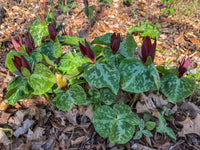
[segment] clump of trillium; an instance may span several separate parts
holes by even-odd
[[[146,37],[145,37],[143,41],[141,53],[142,57],[142,60],[145,65],[146,62],[148,57],[150,56],[153,63],[153,61],[155,56],[156,46],[156,39],[155,37],[154,42],[152,45],[150,37],[148,36]]]
[[[117,33],[117,36],[116,33],[113,33],[111,37],[111,43],[110,47],[113,53],[113,54],[117,54],[116,53],[119,49],[121,41],[120,34],[121,33]]]
[[[182,60],[178,69],[179,72],[178,77],[179,78],[181,78],[187,70],[190,64],[190,58],[188,57],[186,61],[185,58],[186,60],[186,56],[184,56]]]
[[[81,51],[81,54],[82,52],[83,56],[87,56],[89,58],[93,61],[94,64],[96,60],[95,61],[95,57],[94,54],[86,40],[85,41],[85,46],[83,46],[79,41],[79,47]]]
[[[26,58],[22,55],[19,56],[21,57],[15,56],[14,57],[12,60],[14,65],[21,74],[22,72],[22,67],[27,68],[25,69],[29,70],[30,73],[31,71],[30,66]]]
[[[48,25],[48,29],[50,38],[55,42],[56,37],[57,33],[56,35],[56,29],[53,23],[52,23]]]

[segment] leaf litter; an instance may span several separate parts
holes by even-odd
[[[40,102],[36,103],[34,97],[32,102],[29,99],[24,102],[20,102],[13,107],[6,105],[2,105],[1,110],[6,111],[1,113],[1,124],[8,124],[14,131],[13,135],[17,137],[11,141],[5,137],[5,132],[2,132],[4,142],[7,148],[18,149],[84,149],[106,149],[108,148],[113,150],[118,149],[159,149],[198,149],[200,144],[199,114],[199,106],[190,99],[186,99],[183,104],[173,105],[166,101],[162,95],[157,96],[155,93],[142,93],[136,103],[134,108],[140,115],[147,111],[157,118],[158,110],[167,105],[181,114],[187,111],[188,113],[186,117],[182,117],[183,120],[178,122],[183,127],[177,127],[178,141],[169,140],[167,135],[154,132],[154,138],[143,138],[137,141],[130,140],[127,144],[121,145],[109,143],[109,140],[103,139],[95,132],[91,122],[93,117],[93,113],[90,106],[84,108],[80,111],[74,106],[72,110],[65,112],[60,111],[56,109],[50,109],[46,101],[42,100],[42,96],[38,98]],[[126,35],[126,29],[134,25],[140,20],[148,19],[144,11],[151,12],[146,14],[150,15],[153,14],[158,16],[160,10],[156,8],[149,11],[145,0],[141,0],[134,2],[137,4],[132,7],[124,7],[121,0],[119,1],[114,0],[112,5],[107,5],[110,9],[100,5],[96,1],[92,0],[91,3],[97,5],[100,13],[96,17],[96,22],[93,27],[91,35],[87,30],[88,26],[86,19],[82,13],[77,19],[73,16],[63,14],[59,23],[64,22],[66,25],[66,30],[70,26],[79,30],[74,35],[79,36],[82,30],[85,36],[90,42],[94,37],[102,35],[106,32],[110,31],[115,32],[120,32],[124,38]],[[174,55],[182,56],[186,54],[191,55],[192,66],[200,66],[199,57],[199,45],[200,41],[198,36],[196,36],[197,31],[194,23],[193,28],[182,22],[173,18],[163,18],[161,24],[163,28],[160,41],[158,41],[158,45],[159,49],[167,50],[165,54],[159,50],[156,53],[157,57],[155,61],[157,65],[165,64],[169,60],[171,60],[170,65],[175,66],[178,62]],[[0,67],[0,77],[2,84],[0,92],[1,101],[5,95],[5,91],[6,83],[14,76],[9,73],[4,64],[6,53],[14,48],[8,41],[15,36],[22,35],[28,29],[28,25],[32,23],[37,16],[32,12],[37,12],[39,7],[37,0],[32,3],[22,4],[17,4],[13,2],[4,6],[7,14],[6,21],[1,24],[0,40],[3,44],[4,50],[0,50],[2,54],[0,57],[1,63],[3,67]],[[128,100],[131,95],[124,95],[123,91],[116,100]],[[77,14],[83,6],[81,0],[77,0],[78,6],[73,13]],[[141,44],[142,38],[134,34],[135,41]],[[154,3],[152,7],[161,2],[154,0],[149,3]],[[134,8],[140,11],[135,15],[131,10]],[[166,123],[171,127],[173,122]],[[180,28],[187,32],[182,32],[177,28]],[[176,49],[177,53],[172,52]],[[16,22],[11,21],[16,19]],[[172,128],[176,131],[175,127]]]

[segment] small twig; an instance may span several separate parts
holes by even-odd
[[[130,101],[129,106],[132,108],[135,101],[138,97],[140,93],[135,93],[135,94],[132,100]]]

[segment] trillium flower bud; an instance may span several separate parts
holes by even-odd
[[[42,2],[41,4],[41,8],[44,8],[48,15],[48,10],[47,3],[46,2]]]
[[[155,56],[156,44],[156,37],[153,44],[152,45],[151,40],[149,36],[148,36],[146,37],[145,37],[143,41],[141,55],[142,53],[142,59],[143,63],[146,63],[148,56],[150,56],[152,60],[153,63],[153,61]]]
[[[26,52],[27,52],[30,57],[32,52],[35,48],[35,45],[34,40],[30,33],[28,31],[25,35],[25,44]]]
[[[94,54],[86,40],[85,41],[85,46],[83,46],[79,41],[79,47],[81,51],[81,54],[82,52],[83,56],[87,56],[89,58],[93,61],[94,64],[96,60],[95,61],[95,57]]]
[[[111,43],[110,47],[112,50],[113,54],[117,54],[116,53],[118,50],[120,46],[121,41],[120,34],[119,32],[116,36],[116,33],[113,33],[111,37]]]
[[[24,56],[20,55],[20,57],[16,56],[15,55],[13,60],[12,58],[12,60],[15,66],[20,73],[22,73],[21,67],[25,67],[27,69],[31,72],[30,66],[27,60]]]
[[[85,7],[88,7],[89,5],[88,0],[83,0],[83,1],[85,5]]]
[[[13,45],[16,51],[21,52],[21,50],[17,47],[22,47],[23,43],[22,38],[19,36],[18,35],[19,40],[13,39],[11,39]]]
[[[56,30],[54,25],[53,24],[52,22],[50,25],[49,23],[48,29],[50,38],[55,42],[56,36]]]
[[[73,28],[69,27],[69,36],[73,37],[73,34],[72,29]]]
[[[184,56],[178,69],[179,73],[179,76],[177,77],[181,78],[187,70],[190,64],[190,60],[189,56],[186,61],[185,59],[185,56]]]

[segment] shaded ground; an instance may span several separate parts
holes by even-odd
[[[72,110],[65,112],[60,111],[52,104],[42,96],[29,99],[18,102],[15,106],[9,106],[1,102],[0,108],[1,112],[0,124],[8,124],[14,132],[12,138],[7,139],[3,136],[0,141],[4,143],[0,145],[0,149],[4,149],[9,148],[21,150],[32,149],[72,149],[110,149],[114,150],[123,149],[144,149],[148,150],[155,149],[200,149],[200,98],[200,94],[196,92],[188,98],[176,104],[168,103],[162,95],[156,97],[156,93],[148,92],[140,95],[133,105],[133,111],[142,117],[146,111],[152,114],[152,121],[158,122],[157,113],[165,106],[172,109],[175,112],[173,121],[167,121],[169,127],[171,127],[178,136],[176,141],[172,140],[168,135],[158,133],[154,130],[152,131],[154,138],[144,137],[139,140],[130,140],[127,144],[123,145],[114,144],[110,143],[108,139],[101,138],[95,131],[91,121],[94,113],[91,110],[91,106],[86,107],[82,106],[74,106]],[[157,65],[161,65],[165,64],[169,67],[177,66],[184,55],[188,55],[191,60],[191,72],[195,73],[200,65],[200,25],[198,4],[189,14],[187,11],[188,5],[191,1],[187,3],[181,2],[180,11],[175,13],[174,17],[159,16],[164,9],[161,2],[157,0],[140,0],[136,1],[129,7],[125,6],[121,0],[115,0],[110,4],[99,3],[95,0],[88,1],[90,5],[96,5],[97,9],[94,15],[93,26],[89,31],[89,23],[83,12],[79,17],[75,17],[84,6],[81,0],[76,0],[78,6],[69,13],[62,13],[59,8],[55,10],[58,25],[65,23],[64,29],[68,32],[69,27],[73,28],[75,36],[84,37],[89,41],[96,37],[104,34],[108,32],[119,32],[125,38],[127,34],[127,29],[141,21],[145,21],[153,16],[158,19],[154,20],[161,25],[161,30],[160,37],[158,41],[155,63]],[[9,51],[14,49],[10,40],[19,35],[23,35],[28,30],[28,26],[38,17],[38,13],[40,9],[38,0],[27,0],[6,1],[0,0],[0,4],[5,11],[4,15],[0,15],[2,19],[2,23],[0,26],[0,42],[1,46],[0,51],[0,101],[5,97],[7,84],[11,80],[14,75],[9,72],[5,64],[6,55]],[[139,47],[142,43],[142,39],[137,32],[132,35]],[[120,92],[119,99],[127,99],[123,92]],[[57,0],[52,3],[56,4]],[[183,12],[187,12],[186,16]],[[179,9],[177,4],[176,9]],[[136,49],[139,51],[140,47]],[[181,14],[184,14],[181,18]]]

